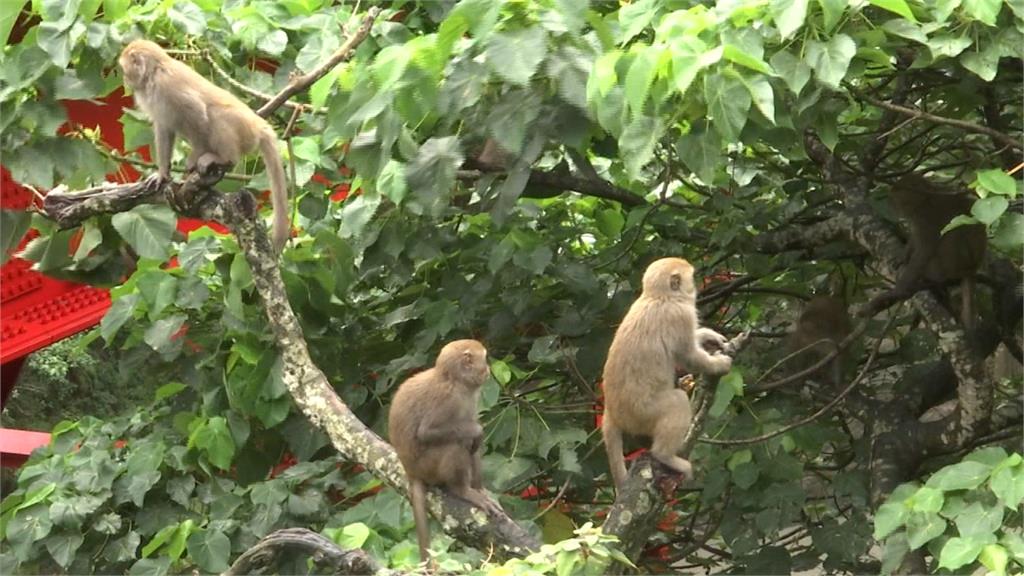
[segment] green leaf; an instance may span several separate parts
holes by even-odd
[[[987,479],[992,470],[990,466],[981,463],[968,461],[945,467],[937,472],[926,482],[927,486],[945,491],[969,489],[974,489]]]
[[[406,166],[404,163],[391,159],[385,165],[377,179],[377,189],[396,205],[400,205],[406,195],[408,190],[405,175]]]
[[[769,6],[769,10],[783,40],[790,38],[805,22],[808,5],[808,0],[772,0]]]
[[[993,573],[999,575],[1005,574],[1008,563],[1009,557],[1007,550],[998,544],[988,544],[981,551],[978,558],[981,563]]]
[[[978,556],[981,550],[988,544],[984,541],[973,538],[952,537],[948,540],[942,548],[939,558],[939,567],[951,570],[955,570],[974,561]]]
[[[992,491],[1006,508],[1013,510],[1024,500],[1024,466],[1018,464],[1012,467],[1004,466],[997,469],[990,479],[990,486]]]
[[[1000,56],[999,51],[989,47],[979,52],[968,52],[961,55],[959,59],[960,63],[968,70],[975,74],[986,82],[990,82],[995,79],[997,73]]]
[[[658,62],[663,52],[659,49],[648,47],[638,51],[629,68],[624,81],[624,94],[634,117],[641,115],[644,110],[644,105],[657,70]]]
[[[55,562],[63,568],[67,568],[75,558],[75,553],[80,547],[84,541],[84,535],[80,533],[61,533],[49,535],[44,541],[46,548]]]
[[[737,396],[736,387],[727,377],[723,377],[719,381],[715,391],[715,395],[709,413],[712,416],[716,418],[724,414],[732,400]]]
[[[944,533],[947,526],[945,520],[938,515],[933,513],[918,513],[911,513],[906,523],[906,529],[908,540],[908,544],[911,550],[915,550],[926,544]]]
[[[903,526],[906,520],[909,516],[910,510],[903,502],[898,502],[888,501],[880,506],[875,515],[873,537],[879,541],[887,537],[899,528]]]
[[[617,84],[618,80],[616,69],[617,64],[622,55],[620,51],[615,50],[605,53],[598,57],[595,61],[587,83],[587,92],[588,104],[593,105],[598,100],[606,96],[613,86]]]
[[[707,131],[706,126],[701,130],[696,129],[682,136],[676,144],[676,152],[679,158],[688,169],[696,174],[704,184],[710,185],[714,183],[716,174],[723,165],[723,157],[720,137],[716,131]]]
[[[29,228],[31,220],[31,213],[19,210],[5,210],[0,210],[0,265],[5,264],[20,242]]]
[[[741,80],[750,93],[754,104],[761,113],[773,124],[775,123],[774,94],[771,86],[766,77],[762,76],[743,76]]]
[[[912,22],[918,22],[910,8],[904,0],[869,0],[870,4],[899,15]]]
[[[803,60],[799,59],[787,51],[780,51],[773,55],[770,61],[772,67],[781,77],[788,87],[795,95],[799,95],[802,89],[810,79],[811,69]]]
[[[908,503],[914,512],[938,513],[942,508],[944,501],[944,496],[942,491],[925,486],[918,489],[918,491],[913,495]]]
[[[849,0],[817,0],[822,9],[825,32],[830,33],[838,23],[849,4]]]
[[[155,322],[145,331],[144,340],[151,348],[159,353],[172,353],[180,343],[179,338],[176,337],[183,324],[187,320],[187,316],[183,314],[178,314],[162,319]]]
[[[639,178],[643,167],[653,158],[655,144],[660,138],[664,130],[664,126],[659,118],[647,116],[639,116],[625,128],[619,140],[619,144],[627,171],[632,178]]]
[[[104,315],[100,323],[100,329],[101,335],[108,344],[128,319],[132,318],[137,303],[140,298],[140,294],[134,294],[127,294],[118,298],[113,301],[111,306]]]
[[[608,208],[610,209],[601,210],[594,214],[598,229],[605,237],[612,238],[617,238],[621,232],[625,224],[625,219],[621,212],[617,209]]]
[[[620,35],[619,40],[620,44],[625,44],[642,31],[650,24],[657,13],[661,3],[659,0],[638,0],[624,6],[618,10],[618,17],[620,29]]]
[[[218,530],[199,530],[191,534],[188,538],[187,544],[189,556],[204,572],[215,573],[221,573],[227,570],[230,566],[229,562],[231,549],[231,542],[225,534]]]
[[[770,66],[758,57],[756,57],[744,51],[741,47],[732,44],[728,44],[723,47],[722,57],[729,61],[766,75],[774,75],[775,73]]]
[[[379,91],[385,91],[390,90],[399,82],[412,59],[413,53],[406,44],[387,46],[378,53],[370,67],[370,71]]]
[[[937,59],[943,57],[948,57],[952,58],[959,55],[972,44],[972,40],[966,36],[954,36],[950,34],[939,34],[927,40],[927,44],[931,53],[933,58]]]
[[[974,19],[980,21],[989,26],[996,26],[997,19],[1003,3],[1001,0],[962,0],[962,6],[964,11]]]
[[[1000,219],[996,226],[991,240],[992,245],[1009,253],[1016,253],[1024,243],[1024,215],[1014,212],[1010,212]]]
[[[976,200],[971,209],[971,214],[979,221],[987,225],[991,224],[1001,217],[1006,211],[1009,206],[1008,200],[1001,196],[993,196]]]
[[[896,571],[901,564],[903,559],[909,551],[905,534],[900,533],[886,540],[882,553],[882,557],[881,574],[888,576]]]
[[[928,44],[928,35],[919,25],[906,19],[900,18],[888,20],[884,23],[882,28],[892,34],[918,42],[922,44]]]
[[[143,557],[132,565],[128,572],[129,576],[166,576],[169,572],[170,567],[172,560],[166,557],[151,559]]]
[[[148,314],[151,319],[157,318],[164,309],[175,301],[178,280],[175,276],[161,270],[150,270],[138,277],[137,286],[139,293],[148,307]]]
[[[975,182],[979,191],[979,194],[985,197],[982,191],[1011,198],[1015,198],[1017,194],[1017,181],[1011,176],[1000,169],[981,170],[977,173]]]
[[[543,27],[537,26],[516,31],[495,33],[488,38],[485,52],[487,61],[493,71],[508,82],[522,86],[528,85],[533,75],[537,70],[547,53],[547,39]]]
[[[983,505],[977,501],[966,508],[954,519],[961,537],[981,537],[989,535],[997,531],[1002,524],[1004,513],[1004,507],[998,504],[992,505]]]
[[[712,121],[712,125],[721,136],[725,144],[737,142],[741,132],[747,121],[747,116],[751,103],[750,91],[738,79],[720,74],[705,75],[704,94]]]
[[[406,206],[413,214],[422,214],[427,211],[432,215],[439,215],[447,204],[447,200],[454,185],[457,170],[465,160],[459,148],[457,137],[450,136],[441,138],[430,138],[421,145],[414,160],[408,164],[405,175],[408,186],[412,193],[406,200]]]
[[[130,531],[124,536],[110,542],[103,550],[103,555],[106,560],[116,563],[129,561],[136,558],[136,552],[141,541],[140,535],[134,531]]]
[[[0,39],[3,45],[7,45],[10,33],[17,18],[23,6],[24,5],[17,2],[0,2]]]
[[[504,362],[500,360],[495,360],[490,364],[492,374],[497,382],[503,386],[508,384],[511,380],[512,374],[510,367]]]
[[[167,16],[172,23],[180,30],[189,35],[196,36],[201,36],[207,31],[207,19],[202,9],[194,4],[185,2],[179,2],[168,7]],[[283,51],[283,47],[280,51],[271,54],[278,55]],[[285,43],[287,42],[287,37],[285,34]],[[282,30],[280,34],[284,34]]]
[[[156,260],[165,260],[168,255],[170,246],[177,222],[176,216],[170,208],[165,206],[142,205],[136,207],[129,211],[118,213],[112,216],[111,223],[115,229],[122,237],[140,256]]]
[[[353,550],[362,548],[372,534],[372,530],[365,524],[361,522],[354,522],[343,527],[335,541],[345,549]]]
[[[142,558],[148,558],[154,552],[164,545],[176,531],[180,523],[174,523],[174,524],[166,526],[158,531],[148,543],[143,548],[141,554]]]
[[[814,71],[817,79],[828,87],[838,90],[840,83],[845,76],[851,60],[856,53],[856,44],[853,39],[844,34],[837,34],[826,43],[815,41],[809,41],[805,44],[806,52],[805,60]]]
[[[212,417],[193,434],[194,444],[205,452],[210,462],[222,470],[226,470],[230,467],[235,451],[235,445],[224,417]]]
[[[366,225],[371,221],[381,202],[381,196],[376,193],[363,193],[347,200],[343,206],[341,214],[341,223],[338,234],[342,238],[357,238],[361,236]]]

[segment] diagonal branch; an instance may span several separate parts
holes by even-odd
[[[255,112],[265,118],[286,102],[290,97],[307,88],[325,75],[341,62],[348,59],[357,47],[369,34],[374,21],[380,12],[380,7],[374,6],[369,9],[356,32],[322,64],[307,74],[293,76],[289,81],[286,87]]]
[[[1004,146],[1019,150],[1024,150],[1024,145],[1017,139],[989,127],[962,120],[935,115],[921,110],[884,101],[855,90],[851,88],[851,93],[858,99],[880,108],[901,114],[913,118],[921,119],[930,122],[949,126],[975,133],[989,136],[992,140]]]

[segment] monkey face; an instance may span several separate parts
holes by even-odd
[[[657,297],[693,297],[695,293],[692,265],[684,259],[671,257],[657,260],[647,267],[643,279],[643,293],[648,296]]]
[[[123,73],[125,84],[130,88],[135,88],[141,85],[150,72],[155,57],[163,53],[162,49],[155,43],[145,40],[133,40],[123,50],[118,61]]]

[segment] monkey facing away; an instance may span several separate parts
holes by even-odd
[[[793,352],[808,348],[808,355],[819,359],[832,352],[852,331],[851,319],[846,306],[841,299],[831,296],[815,296],[805,304],[790,334],[786,339],[786,348]],[[843,354],[841,353],[829,363],[832,383],[838,385],[841,379],[841,369]]]
[[[653,263],[645,270],[641,296],[633,303],[617,330],[611,345],[603,371],[604,411],[602,430],[616,492],[621,491],[627,475],[623,453],[622,434],[626,433],[652,438],[651,454],[656,459],[687,478],[692,477],[692,465],[679,455],[693,415],[687,393],[676,387],[675,368],[680,365],[690,372],[717,375],[725,374],[731,369],[731,356],[718,353],[710,354],[702,348],[706,345],[722,349],[727,340],[715,331],[698,326],[693,266],[681,258],[662,258]]]
[[[973,202],[970,197],[934,191],[938,188],[922,176],[912,173],[902,178],[892,186],[889,198],[895,212],[909,222],[908,260],[901,270],[893,288],[873,299],[865,309],[866,315],[872,315],[930,286],[940,286],[948,281],[962,280],[962,322],[965,327],[971,327],[973,318],[971,303],[974,285],[974,274],[984,258],[987,240],[984,224],[961,226],[942,235],[942,229],[956,216],[969,213]]]
[[[186,169],[205,173],[210,166],[228,166],[237,163],[243,155],[258,149],[263,158],[269,177],[274,216],[271,243],[278,254],[282,250],[290,234],[287,191],[284,171],[277,147],[277,138],[271,126],[232,94],[211,83],[187,65],[172,58],[158,45],[148,40],[134,40],[124,48],[119,59],[126,86],[133,90],[135,101],[153,122],[158,171],[157,179],[170,180],[170,165],[175,137],[180,136],[190,143],[191,151],[186,162]]]
[[[488,513],[500,512],[500,507],[482,491],[480,447],[482,443],[483,429],[477,417],[479,391],[489,374],[485,347],[477,340],[456,340],[443,347],[433,367],[413,376],[401,384],[393,398],[389,413],[388,434],[408,477],[410,499],[413,510],[421,559],[428,560],[429,532],[426,503],[426,486],[440,486]]]

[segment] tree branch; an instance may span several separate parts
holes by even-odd
[[[315,567],[314,573],[319,574],[349,575],[380,574],[381,566],[363,549],[343,550],[332,541],[321,535],[304,528],[290,528],[276,531],[262,538],[259,542],[239,556],[227,571],[223,572],[221,576],[237,576],[269,572],[273,574],[273,569],[283,555],[290,553],[299,554],[310,557]]]
[[[288,85],[255,112],[265,118],[286,102],[290,97],[307,88],[325,75],[341,62],[348,59],[360,43],[368,36],[374,21],[380,12],[380,7],[374,6],[369,9],[356,32],[326,61],[315,69],[307,74],[290,77]]]
[[[1019,150],[1024,150],[1024,145],[1019,141],[1001,132],[985,126],[961,120],[939,116],[914,108],[891,103],[875,98],[851,88],[848,88],[854,97],[877,107],[907,116],[957,128],[967,131],[988,136],[994,141],[1004,146]]]

